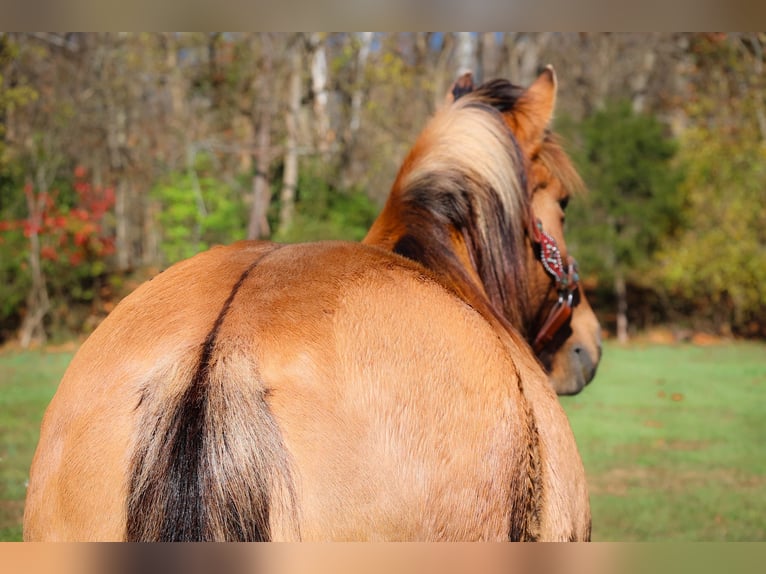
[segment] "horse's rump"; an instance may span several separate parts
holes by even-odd
[[[227,336],[229,313],[239,291],[259,264],[271,251],[257,254],[235,283],[198,351],[191,372],[182,372],[181,380],[190,382],[175,396],[153,396],[162,379],[149,380],[141,391],[139,406],[146,401],[136,447],[132,459],[127,507],[127,541],[262,541],[271,539],[271,515],[273,506],[290,514],[295,505],[292,472],[279,430],[266,402],[266,388],[263,384],[248,341]],[[293,516],[292,529],[298,528]]]
[[[499,539],[534,536],[532,505],[539,479],[530,450],[529,422],[515,381],[518,368],[531,369],[532,359],[512,360],[504,343],[482,318],[417,265],[392,254],[355,244],[321,244],[281,247],[244,243],[203,254],[162,273],[120,304],[78,353],[57,395],[55,413],[46,417],[41,444],[32,472],[36,487],[29,494],[26,538],[43,537],[146,540],[357,539]],[[50,507],[41,500],[46,475],[58,481],[60,499]],[[72,454],[63,462],[52,453],[65,448]],[[93,489],[75,488],[84,479]]]

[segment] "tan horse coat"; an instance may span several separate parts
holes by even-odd
[[[234,475],[259,471],[238,465],[238,460],[254,460],[270,473],[269,538],[276,540],[504,540],[514,527],[522,537],[550,540],[584,539],[588,536],[589,516],[583,469],[565,416],[534,357],[501,338],[481,317],[419,267],[399,257],[359,245],[334,243],[274,248],[271,244],[244,243],[203,253],[160,274],[120,304],[77,354],[48,410],[33,467],[25,519],[26,540],[120,540],[126,537],[126,502],[134,453],[192,379],[201,348],[232,290],[246,269],[258,261],[235,295],[217,332],[209,388],[218,427],[205,430],[233,438],[222,458],[211,465],[225,488],[238,489]],[[272,432],[265,420],[273,417],[282,435],[262,444]],[[227,533],[214,527],[208,534],[213,540]],[[210,507],[222,504],[210,493]],[[287,452],[270,460],[273,449]]]

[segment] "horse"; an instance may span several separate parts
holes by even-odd
[[[471,72],[462,75],[448,91],[447,105],[470,93],[461,107],[468,108],[461,114],[449,113],[449,120],[432,122],[404,161],[385,206],[363,241],[419,261],[488,318],[522,334],[533,348],[558,395],[578,394],[594,377],[601,355],[600,325],[580,287],[575,261],[565,250],[564,233],[565,210],[572,195],[585,188],[576,170],[548,126],[555,106],[556,77],[551,67],[526,91],[504,80],[490,81],[476,91]],[[496,122],[499,114],[516,137],[510,139],[516,150],[495,150],[514,157],[502,160],[491,154],[487,141],[475,129],[475,122]],[[507,181],[511,174],[496,169],[509,163],[519,169],[516,179],[525,192]],[[494,137],[502,139],[507,136],[501,132]]]
[[[590,538],[590,511],[584,470],[569,423],[543,365],[515,323],[557,306],[559,283],[535,293],[537,265],[565,272],[552,254],[564,245],[538,203],[545,171],[549,189],[558,186],[554,162],[565,161],[546,133],[555,94],[555,76],[550,68],[506,107],[500,84],[481,87],[444,107],[433,117],[400,170],[391,196],[422,199],[445,228],[426,227],[452,242],[418,242],[417,209],[400,226],[405,231],[388,250],[391,207],[386,207],[364,243],[326,242],[289,245],[251,241],[216,247],[167,268],[121,301],[77,351],[45,413],[30,473],[24,520],[24,540],[113,541],[230,541],[415,540],[419,541],[586,540]],[[564,323],[571,332],[584,299],[574,288],[573,265],[567,265],[566,302],[576,310]],[[531,237],[551,263],[529,262],[525,246]],[[470,205],[467,219],[450,221],[461,201]],[[427,265],[447,245],[452,248],[440,266]],[[526,225],[533,206],[542,223]],[[564,337],[559,325],[542,338]],[[496,222],[509,237],[493,237]],[[480,250],[494,240],[501,242],[488,253]]]

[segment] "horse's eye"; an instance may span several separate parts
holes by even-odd
[[[568,205],[569,201],[569,197],[568,196],[564,198],[560,200],[559,199],[559,204],[563,212],[564,211],[565,211]]]

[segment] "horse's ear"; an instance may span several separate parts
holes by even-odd
[[[468,71],[457,78],[450,88],[445,98],[445,105],[449,105],[461,97],[473,91],[474,89],[474,84],[472,72]]]
[[[517,138],[522,139],[527,145],[534,146],[540,143],[552,119],[556,101],[557,82],[553,67],[548,65],[537,78],[523,93],[519,98],[513,109],[513,113],[517,129]]]

